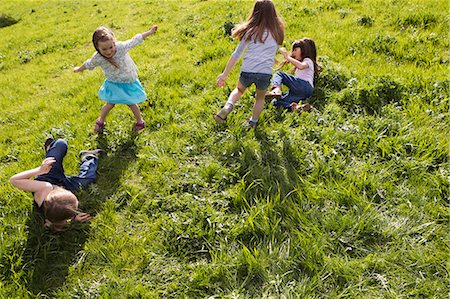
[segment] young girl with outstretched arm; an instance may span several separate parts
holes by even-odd
[[[105,125],[105,118],[113,107],[117,104],[125,104],[129,106],[133,113],[136,119],[134,131],[138,132],[145,127],[145,122],[142,117],[138,104],[142,102],[146,99],[146,93],[139,80],[137,74],[137,68],[134,62],[128,53],[130,49],[142,43],[150,35],[157,31],[157,26],[153,25],[149,30],[141,34],[138,34],[131,39],[124,42],[116,42],[114,35],[110,30],[104,27],[97,28],[93,35],[92,40],[96,53],[89,59],[80,66],[74,68],[73,72],[81,72],[87,69],[91,70],[98,66],[101,68],[106,78],[98,93],[99,98],[106,102],[101,111],[100,116],[96,121],[94,129],[96,133],[101,133]]]
[[[218,77],[216,83],[217,87],[223,87],[226,80],[233,67],[240,58],[245,50],[247,49],[243,59],[239,80],[236,87],[229,96],[228,100],[224,106],[218,113],[214,114],[214,120],[218,123],[223,123],[238,101],[249,86],[256,84],[256,96],[251,118],[247,120],[246,126],[250,128],[255,128],[259,117],[264,107],[264,97],[267,89],[270,84],[272,69],[276,53],[284,38],[284,26],[282,21],[278,14],[272,1],[268,0],[257,0],[254,5],[253,10],[246,22],[235,27],[232,32],[232,36],[240,40],[239,44],[229,60],[224,71]]]
[[[299,112],[304,110],[307,111],[310,107],[308,103],[302,105],[297,103],[312,96],[314,85],[314,78],[318,73],[318,68],[316,56],[316,48],[315,43],[312,39],[304,38],[294,42],[292,45],[292,51],[289,53],[285,48],[281,48],[280,50],[285,60],[283,65],[288,63],[292,64],[295,75],[291,75],[281,71],[277,71],[272,78],[272,87],[271,91],[267,93],[266,98],[271,99],[275,99],[272,103],[277,107],[281,107],[295,110]],[[290,89],[283,94],[281,90],[283,84]]]
[[[44,147],[46,152],[46,157],[40,166],[35,168],[18,173],[10,178],[10,183],[14,186],[24,191],[33,192],[34,200],[38,208],[43,214],[45,218],[45,226],[54,231],[61,231],[70,220],[77,222],[85,222],[91,219],[91,215],[81,212],[78,208],[78,200],[73,192],[85,187],[92,183],[96,180],[99,156],[105,153],[102,149],[84,151],[80,152],[81,160],[80,173],[76,176],[66,176],[63,167],[63,161],[68,149],[67,141],[60,139],[54,140],[50,138],[46,140]]]

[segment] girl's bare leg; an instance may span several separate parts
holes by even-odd
[[[228,102],[232,102],[233,105],[240,99],[246,90],[246,86],[245,88],[239,81],[237,85],[237,86],[230,94],[228,100]]]
[[[233,109],[235,104],[241,97],[246,90],[246,88],[239,82],[238,81],[237,87],[231,92],[227,101],[223,108],[216,114],[214,116],[216,123],[223,123],[226,119],[228,115]]]
[[[106,117],[110,111],[114,108],[115,104],[107,103],[102,107],[101,111],[100,116],[98,119],[98,121],[102,123],[105,122]]]
[[[264,107],[266,90],[260,90],[256,89],[256,96],[254,106],[253,105],[252,117],[251,119],[257,121]]]
[[[139,123],[143,122],[143,120],[141,112],[139,106],[136,104],[130,104],[132,105],[128,105],[128,106],[132,111],[136,119],[136,122]]]

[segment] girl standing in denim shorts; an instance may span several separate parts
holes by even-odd
[[[268,0],[257,0],[249,17],[246,22],[235,27],[232,32],[232,36],[240,40],[239,44],[229,60],[224,71],[218,77],[216,83],[217,87],[223,87],[226,80],[233,67],[240,58],[245,50],[247,49],[242,62],[240,77],[236,87],[230,94],[228,100],[222,109],[218,113],[214,114],[214,120],[218,123],[223,123],[234,107],[235,103],[239,100],[247,88],[253,84],[256,84],[256,96],[251,118],[247,120],[246,125],[250,128],[255,128],[259,117],[264,107],[264,100],[265,94],[270,82],[275,56],[284,39],[284,26],[280,16],[278,14],[272,1]]]

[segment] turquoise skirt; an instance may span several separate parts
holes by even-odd
[[[144,89],[139,80],[137,80],[131,83],[113,82],[114,81],[105,80],[98,93],[99,98],[108,103],[115,104],[137,104],[142,102],[146,100],[146,94]]]

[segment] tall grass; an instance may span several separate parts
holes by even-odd
[[[241,124],[249,114],[254,100],[254,89],[244,95],[224,126],[216,126],[210,114],[221,107],[238,78],[239,66],[234,69],[224,90],[215,88],[215,77],[222,71],[237,42],[230,39],[230,29],[246,17],[254,2],[250,1],[145,1],[125,2],[1,1],[0,14],[4,27],[0,28],[0,179],[0,297],[25,298],[447,298],[449,293],[449,153],[448,4],[441,1],[274,1],[286,24],[286,48],[294,40],[305,36],[315,39],[323,69],[310,102],[313,107],[311,113],[293,114],[266,106],[256,131],[247,131]],[[44,156],[42,145],[47,136],[66,138],[70,147],[64,166],[69,174],[77,171],[79,149],[103,147],[109,153],[100,163],[98,181],[78,194],[82,209],[95,216],[89,224],[73,225],[64,233],[52,234],[42,227],[43,218],[33,208],[31,195],[11,187],[7,178],[20,171],[37,166]],[[71,70],[93,54],[90,36],[98,25],[110,26],[120,41],[127,39],[156,23],[160,30],[131,52],[149,99],[140,106],[148,126],[139,136],[132,135],[133,117],[127,107],[116,107],[108,117],[106,133],[98,136],[91,132],[102,103],[95,95],[104,77],[99,70],[74,75]]]

